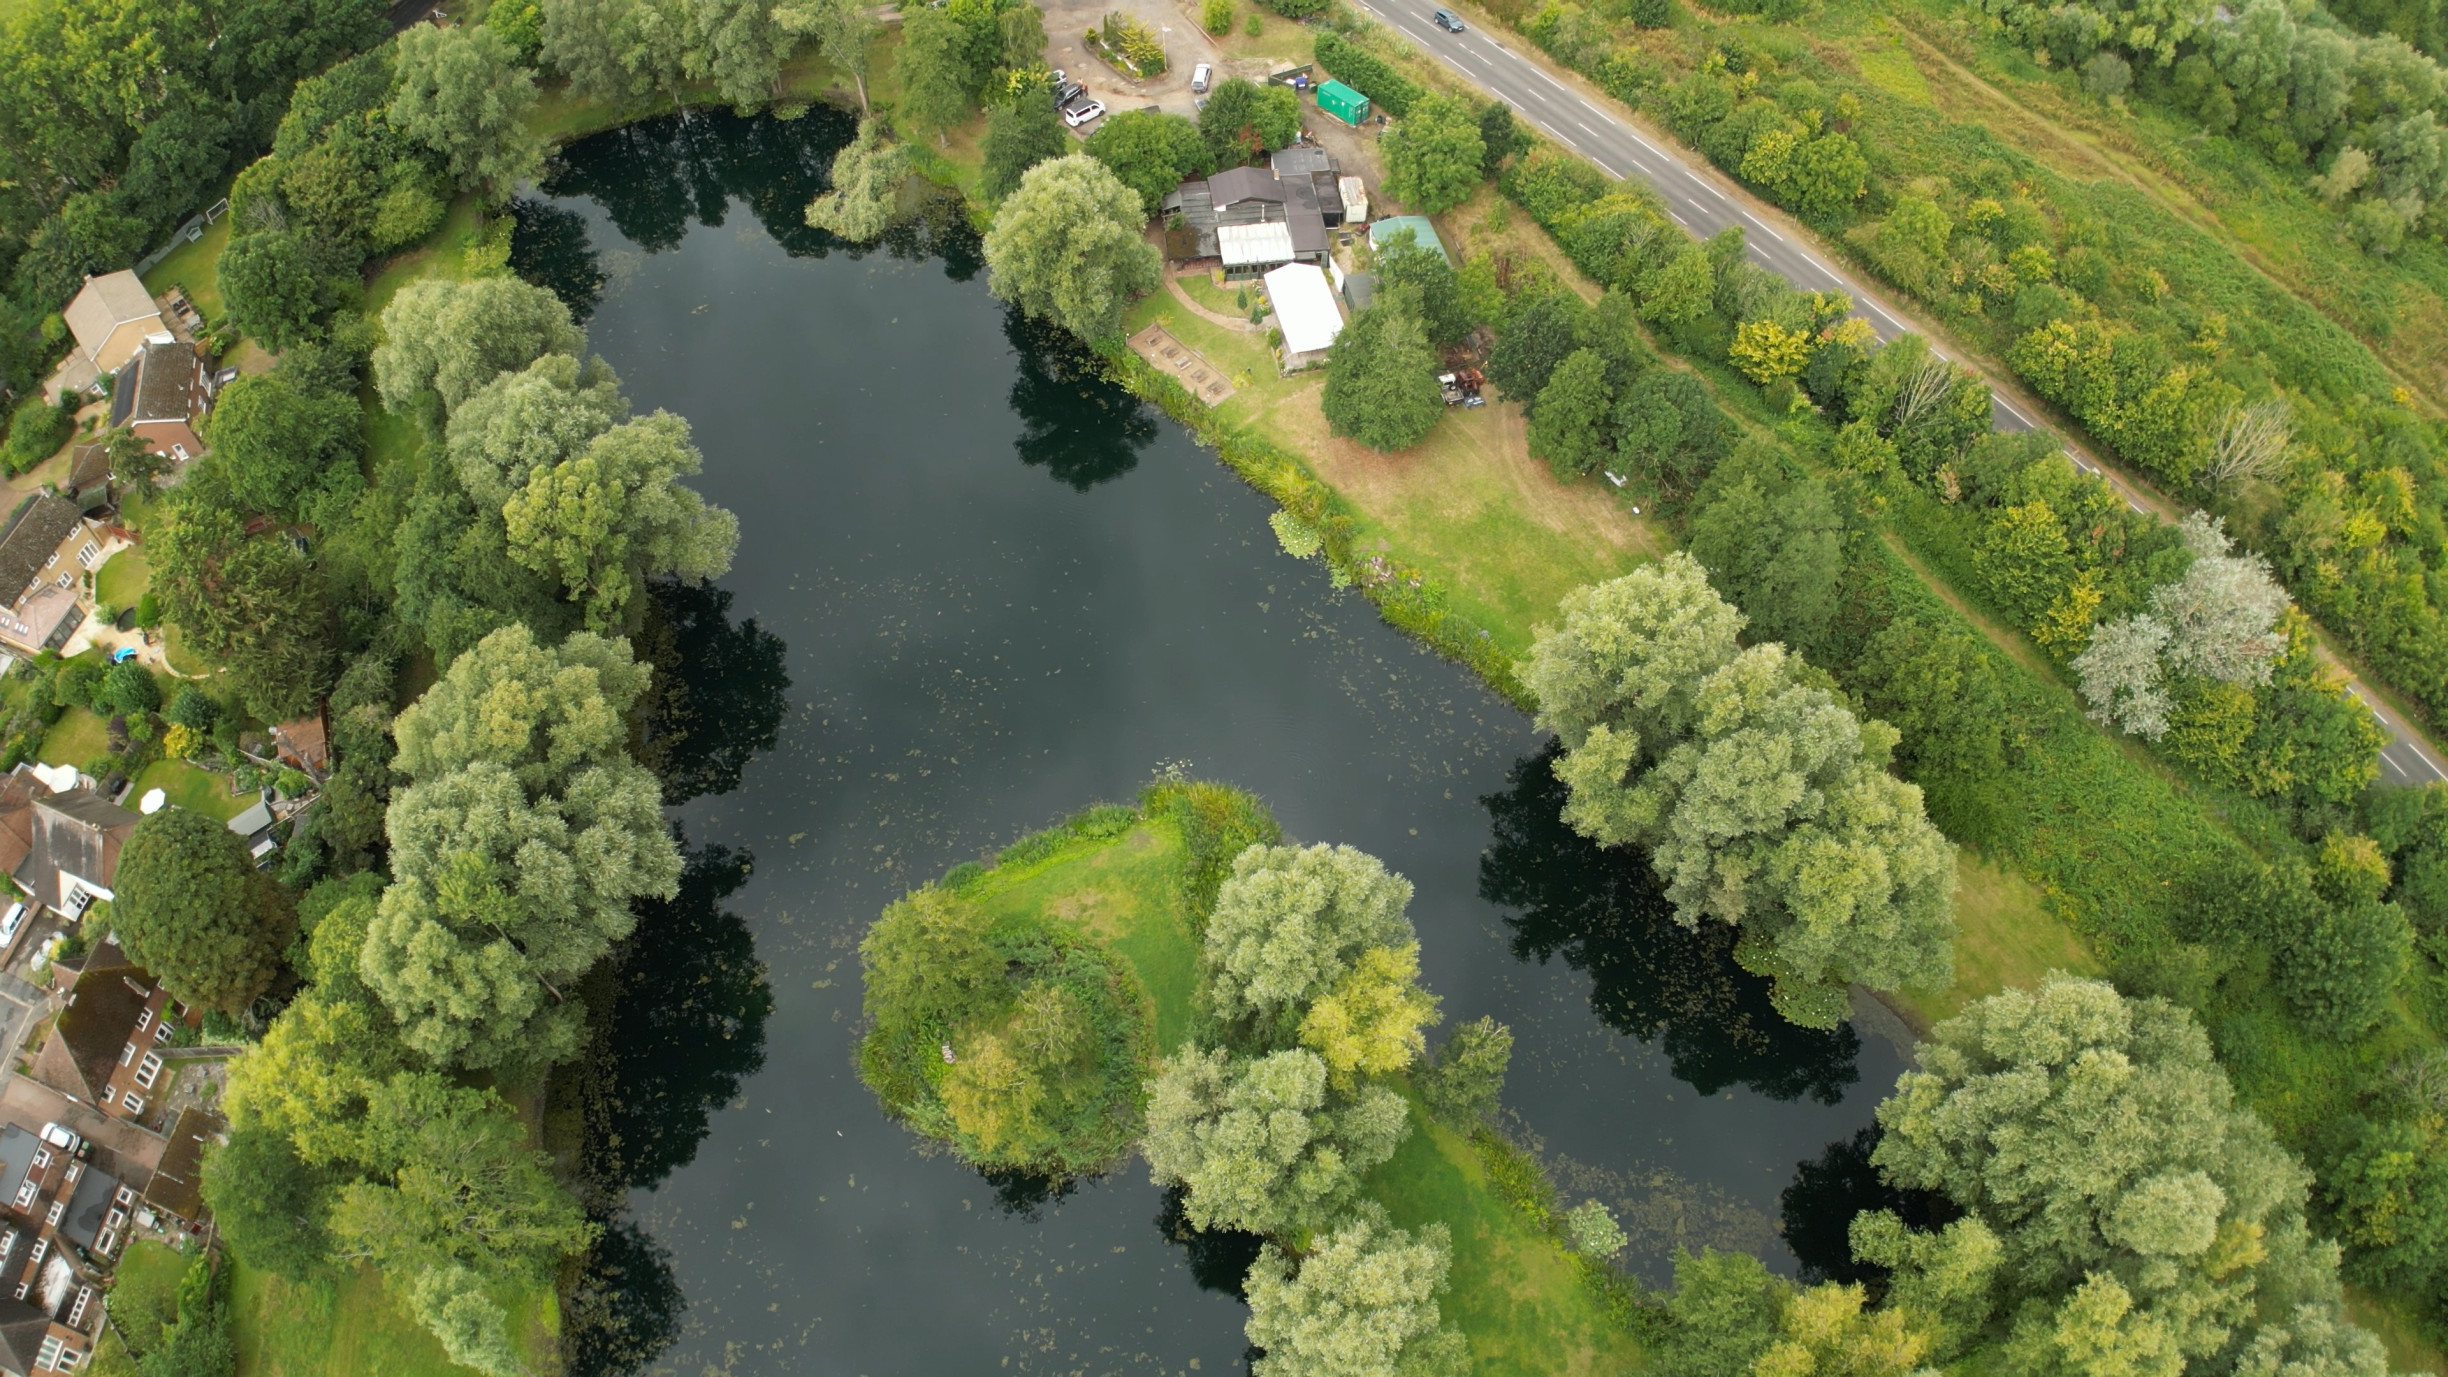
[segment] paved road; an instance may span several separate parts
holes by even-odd
[[[1913,329],[1898,312],[1807,244],[1753,210],[1738,189],[1686,152],[1654,142],[1618,114],[1557,78],[1514,46],[1474,24],[1461,34],[1444,33],[1429,21],[1435,5],[1420,0],[1354,0],[1365,9],[1484,90],[1511,105],[1520,116],[1619,179],[1638,176],[1661,194],[1674,221],[1701,238],[1735,226],[1744,229],[1748,257],[1804,289],[1846,293],[1883,341]],[[2380,721],[2391,739],[2381,752],[2383,772],[2392,782],[2414,785],[2448,779],[2448,765],[2358,681],[2349,687]],[[1993,423],[2003,431],[2036,430],[2041,424],[1992,386]],[[2066,453],[2079,468],[2102,477],[2136,511],[2151,511],[2120,478],[2077,449]]]

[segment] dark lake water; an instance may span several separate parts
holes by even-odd
[[[1519,1036],[1506,1105],[1573,1199],[1605,1198],[1633,1235],[1626,1265],[1657,1283],[1678,1246],[1743,1247],[1794,1271],[1779,1214],[1807,1253],[1849,1214],[1842,1159],[1785,1200],[1800,1164],[1852,1139],[1901,1066],[1885,1042],[1784,1026],[1721,942],[1668,924],[1639,858],[1595,852],[1557,823],[1559,798],[1528,720],[1461,670],[1426,654],[1274,542],[1264,502],[1169,422],[1094,378],[1064,344],[1006,318],[957,224],[925,223],[878,249],[850,254],[799,224],[848,121],[823,109],[795,123],[701,115],[635,127],[578,145],[522,217],[519,265],[592,310],[591,336],[638,404],[688,416],[708,462],[698,486],[742,519],[739,559],[717,594],[674,601],[697,721],[697,798],[674,810],[695,860],[686,894],[647,918],[617,1033],[624,1098],[609,1127],[628,1204],[598,1265],[619,1324],[572,1340],[585,1367],[682,1373],[1225,1372],[1241,1362],[1243,1306],[1200,1282],[1157,1222],[1165,1202],[1137,1162],[1053,1200],[919,1151],[856,1080],[857,940],[880,906],[910,886],[1095,799],[1124,800],[1168,762],[1257,790],[1295,838],[1354,843],[1413,880],[1425,975],[1453,1022],[1493,1013]]]

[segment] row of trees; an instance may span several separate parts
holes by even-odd
[[[1197,996],[1207,1031],[1160,1063],[1149,1088],[1143,1149],[1157,1184],[1180,1188],[1187,1220],[1200,1229],[1241,1230],[1267,1238],[1247,1281],[1249,1338],[1266,1352],[1257,1372],[1457,1373],[1468,1370],[1466,1343],[1437,1312],[1452,1252],[1446,1225],[1402,1230],[1361,1193],[1363,1173],[1389,1159],[1410,1130],[1408,1106],[1385,1081],[1419,1062],[1438,1001],[1418,985],[1418,942],[1406,913],[1412,886],[1373,858],[1348,847],[1258,845],[1235,855],[1203,918]],[[1493,1100],[1486,1056],[1464,1057],[1439,1081],[1456,1101]],[[1494,1042],[1496,1031],[1484,1028],[1473,1044]]]
[[[2076,471],[2044,434],[1993,434],[1988,387],[1911,335],[1881,346],[1839,298],[1800,292],[1741,258],[1738,234],[1694,244],[1642,198],[1613,189],[1586,165],[1540,152],[1505,172],[1506,189],[1562,242],[1577,264],[1633,301],[1602,304],[1583,325],[1578,302],[1559,299],[1525,313],[1491,358],[1491,374],[1517,396],[1532,396],[1533,436],[1562,473],[1593,463],[1643,475],[1670,496],[1695,492],[1723,451],[1692,383],[1660,370],[1619,391],[1637,350],[1606,342],[1630,333],[1606,322],[1633,311],[1683,349],[1723,357],[1791,405],[1815,403],[1835,427],[1828,463],[1868,485],[1907,483],[1934,497],[1973,555],[1967,573],[1980,593],[2067,665],[2105,637],[2090,680],[2095,698],[2108,703],[2126,684],[2150,688],[2129,720],[2202,775],[2336,817],[2376,775],[2377,726],[2318,660],[2307,625],[2255,564],[2220,547],[2204,570],[2184,531],[2129,509],[2102,480]],[[2148,643],[2167,622],[2154,598],[2200,627],[2251,642],[2259,651],[2222,678],[2183,658],[2163,667]],[[1769,612],[1776,633],[1811,645],[1811,627]],[[2206,529],[2190,538],[2206,550],[2214,543]],[[2168,702],[2167,727],[2153,712]]]

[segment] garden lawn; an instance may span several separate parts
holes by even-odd
[[[122,609],[134,607],[148,588],[150,573],[149,563],[142,546],[130,546],[112,556],[97,573],[95,595],[98,602]]]
[[[36,754],[40,763],[56,765],[64,764],[81,768],[88,762],[107,753],[109,748],[107,722],[86,708],[68,707],[50,728]]]
[[[985,912],[996,915],[1046,911],[1076,923],[1105,940],[1131,963],[1152,1003],[1158,1050],[1168,1054],[1191,1035],[1197,947],[1180,902],[1183,850],[1176,827],[1164,820],[1147,820],[1114,842],[1085,841],[1034,864],[999,867],[966,893]]]
[[[142,277],[146,291],[157,297],[174,286],[181,288],[210,325],[217,325],[225,318],[225,306],[217,279],[218,259],[230,236],[233,218],[226,215],[205,229],[200,239],[179,246]]]
[[[252,805],[258,796],[252,793],[232,794],[231,775],[205,770],[185,760],[165,759],[152,763],[136,777],[129,796],[140,800],[149,789],[162,788],[169,803],[227,822]]]
[[[436,1337],[398,1310],[373,1268],[363,1267],[330,1281],[300,1286],[234,1263],[232,1311],[240,1377],[468,1377],[469,1370],[449,1361]],[[530,1368],[554,1370],[552,1332],[558,1329],[557,1302],[548,1284],[514,1295],[498,1296],[510,1307],[513,1333],[520,1336]]]
[[[1443,1311],[1470,1339],[1477,1377],[1616,1373],[1639,1366],[1641,1351],[1626,1327],[1609,1317],[1598,1294],[1583,1281],[1563,1244],[1495,1193],[1476,1147],[1416,1112],[1412,1133],[1395,1157],[1368,1178],[1370,1191],[1404,1227],[1443,1221],[1453,1234],[1454,1260]],[[964,898],[995,915],[1046,912],[1084,925],[1130,962],[1155,1006],[1158,1046],[1170,1051],[1192,1031],[1197,945],[1184,916],[1182,840],[1170,820],[1148,819],[1113,841],[1083,840],[1037,862],[998,868],[963,889]]]
[[[1315,475],[1353,505],[1360,516],[1358,547],[1431,570],[1451,595],[1453,610],[1486,630],[1509,655],[1527,654],[1534,624],[1552,620],[1561,597],[1579,587],[1615,577],[1670,548],[1669,538],[1651,521],[1633,516],[1598,477],[1559,484],[1543,462],[1530,458],[1520,408],[1502,402],[1475,409],[1449,408],[1427,439],[1408,451],[1388,455],[1331,435],[1321,409],[1322,371],[1280,377],[1259,336],[1223,329],[1183,308],[1168,292],[1142,300],[1125,323],[1130,333],[1156,322],[1232,377],[1238,391],[1217,410],[1224,424],[1258,433],[1302,458]]]

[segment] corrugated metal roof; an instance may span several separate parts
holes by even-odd
[[[1273,263],[1288,263],[1294,256],[1294,244],[1290,226],[1280,221],[1262,223],[1218,226],[1216,233],[1220,257],[1227,268]]]

